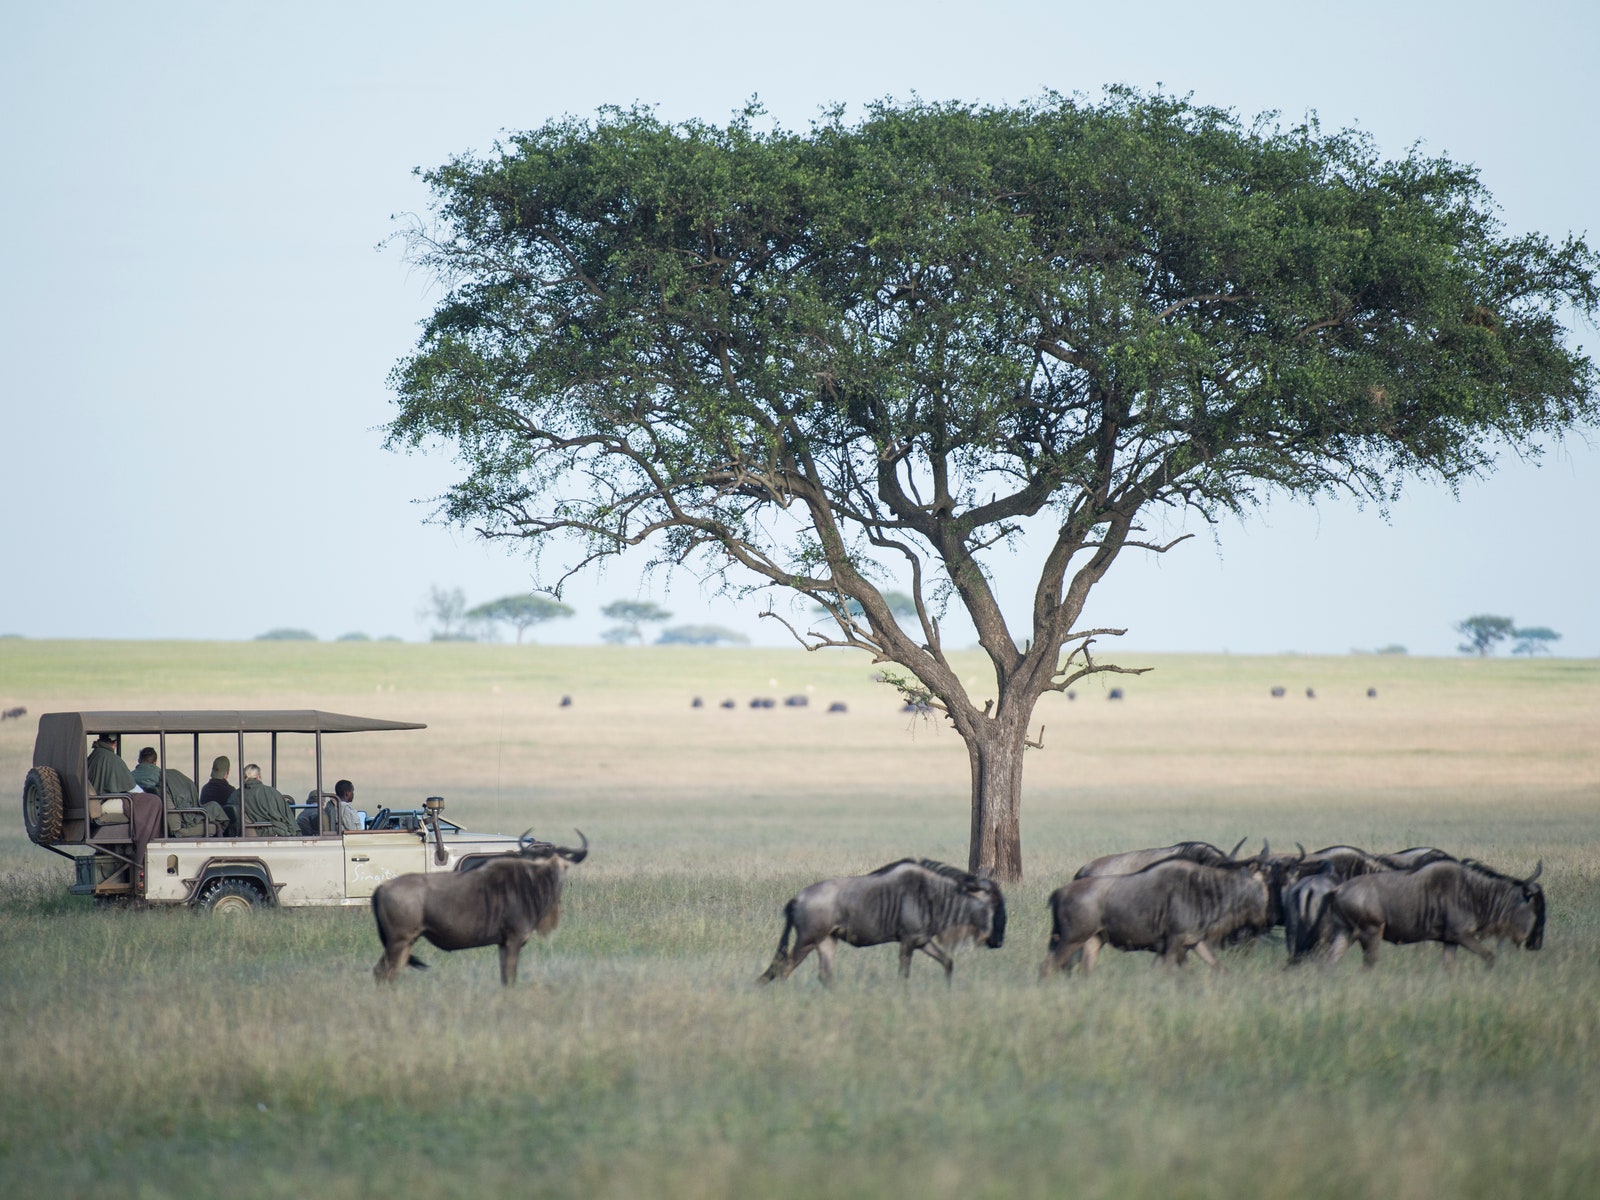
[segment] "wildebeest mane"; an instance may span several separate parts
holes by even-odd
[[[870,876],[882,876],[904,865],[918,865],[916,860],[909,858],[903,858],[886,864],[868,873]]]
[[[934,860],[924,858],[917,861],[917,865],[942,876],[952,880],[964,887],[971,887],[979,885],[982,881],[980,877],[960,868]]]
[[[541,926],[551,913],[560,885],[560,868],[552,865],[541,869],[530,869],[529,861],[519,856],[507,856],[499,861],[485,864],[480,870],[487,872],[498,870],[502,877],[494,886],[486,886],[475,890],[480,903],[479,914],[485,928],[498,928],[508,913],[522,913],[539,914]]]

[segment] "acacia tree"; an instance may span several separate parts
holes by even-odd
[[[1563,312],[1597,309],[1597,259],[1580,240],[1505,235],[1472,168],[1417,151],[1385,162],[1362,134],[1252,122],[1178,98],[1114,89],[1095,102],[1050,95],[1019,107],[876,103],[857,121],[836,110],[802,133],[769,127],[754,109],[721,126],[665,123],[637,108],[554,122],[424,174],[437,196],[433,222],[409,229],[408,253],[446,288],[413,353],[395,368],[391,447],[451,446],[466,474],[440,501],[440,517],[539,548],[583,545],[559,565],[567,570],[648,542],[659,564],[695,564],[728,584],[791,589],[829,610],[830,632],[793,631],[807,646],[854,646],[904,669],[898,684],[943,712],[967,743],[971,767],[971,868],[1019,878],[1022,758],[1036,701],[1093,672],[1128,670],[1098,656],[1100,630],[1077,627],[1088,594],[1126,548],[1164,549],[1143,528],[1151,510],[1193,511],[1208,519],[1247,508],[1269,490],[1302,498],[1343,490],[1385,505],[1415,473],[1449,481],[1487,469],[1504,443],[1536,453],[1539,438],[1597,419],[1596,369],[1564,341]],[[1008,629],[984,563],[1035,517],[1052,526],[1025,628]],[[973,695],[949,662],[939,620],[952,602],[969,614],[995,678]],[[901,626],[879,586],[895,569],[909,582],[917,617]]]
[[[467,618],[491,622],[505,621],[516,629],[517,644],[521,645],[525,629],[549,620],[574,616],[574,610],[571,606],[545,596],[530,594],[513,594],[473,607],[464,614]]]
[[[1490,655],[1498,643],[1512,637],[1516,633],[1514,620],[1509,617],[1487,614],[1479,614],[1467,618],[1455,625],[1454,629],[1468,640],[1457,647],[1460,653],[1475,653],[1481,657]]]
[[[631,600],[618,600],[609,603],[601,609],[602,614],[621,623],[603,635],[609,641],[619,642],[630,641],[644,642],[643,624],[662,622],[671,618],[672,613],[651,601]]]

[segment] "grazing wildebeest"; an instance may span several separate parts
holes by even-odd
[[[421,937],[445,951],[499,944],[502,984],[514,984],[520,951],[532,934],[546,935],[558,925],[563,874],[568,866],[585,860],[588,840],[579,830],[582,846],[575,850],[533,841],[530,830],[519,839],[519,852],[499,856],[470,871],[434,874],[406,874],[380,884],[372,895],[372,907],[384,953],[373,970],[378,982],[392,981],[406,964],[425,970],[426,964],[410,956],[414,943]]]
[[[1546,913],[1543,889],[1535,882],[1542,871],[1542,860],[1527,879],[1516,879],[1474,862],[1438,861],[1410,871],[1389,871],[1356,877],[1339,885],[1327,899],[1322,919],[1329,927],[1329,964],[1338,963],[1354,938],[1362,945],[1364,966],[1375,966],[1380,941],[1404,944],[1426,941],[1442,941],[1447,962],[1453,961],[1455,948],[1462,945],[1492,967],[1495,955],[1483,940],[1501,937],[1532,951],[1542,947]]]
[[[1125,950],[1150,950],[1163,962],[1181,966],[1191,948],[1208,965],[1221,969],[1210,944],[1242,926],[1263,924],[1268,914],[1268,890],[1263,867],[1251,862],[1212,867],[1175,859],[1157,863],[1137,873],[1076,879],[1050,895],[1049,903],[1053,924],[1048,954],[1041,968],[1041,979],[1056,970],[1069,970],[1081,952],[1085,973],[1092,972],[1101,944]]]
[[[1246,840],[1241,838],[1232,851],[1224,852],[1210,843],[1195,841],[1180,842],[1171,846],[1138,850],[1101,856],[1081,866],[1075,874],[1074,880],[1096,876],[1130,874],[1160,862],[1179,859],[1210,866],[1230,861]]]
[[[900,947],[899,975],[908,978],[913,952],[921,950],[943,966],[947,983],[954,967],[949,951],[963,939],[983,940],[990,949],[1002,946],[1007,916],[1002,892],[996,882],[932,860],[907,858],[886,865],[867,875],[824,880],[802,889],[784,908],[785,924],[773,961],[757,983],[786,979],[812,950],[817,951],[821,983],[832,983],[834,949],[838,941],[859,947],[898,942]],[[792,950],[789,945],[791,932],[796,935]]]

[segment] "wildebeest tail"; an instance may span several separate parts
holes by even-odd
[[[782,969],[788,960],[790,937],[797,929],[795,918],[795,900],[791,899],[784,908],[785,924],[771,966],[758,978],[757,983],[766,983],[781,977]]]
[[[998,886],[994,885],[995,904],[990,933],[986,943],[989,948],[998,948],[1003,945],[1006,929],[1007,915],[1004,897]]]

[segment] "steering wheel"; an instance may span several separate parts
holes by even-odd
[[[366,828],[369,830],[379,830],[385,828],[385,824],[390,816],[390,809],[386,807],[379,810],[368,822]]]

